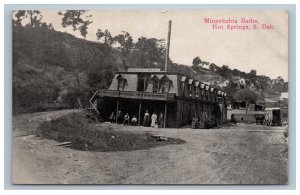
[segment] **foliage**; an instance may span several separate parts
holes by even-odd
[[[67,10],[63,13],[64,12],[59,12],[59,15],[63,15],[62,21],[62,25],[64,28],[70,26],[74,27],[73,28],[73,31],[79,30],[82,36],[85,38],[87,34],[87,30],[90,23],[91,25],[92,21],[82,19],[84,16],[88,11],[82,10]],[[90,14],[89,16],[85,16],[85,18],[90,18],[91,16]]]
[[[102,40],[103,43],[108,45],[112,45],[115,41],[115,40],[111,35],[111,33],[106,29],[103,33],[101,29],[98,29],[97,33],[96,34],[98,40]]]
[[[192,63],[194,67],[195,66],[199,66],[197,65],[201,64],[202,61],[201,60],[199,56],[198,56],[194,58]]]
[[[237,92],[234,97],[236,100],[243,101],[256,101],[258,98],[258,94],[257,94],[251,90],[246,88],[244,89],[243,89]]]
[[[164,40],[160,40],[155,38],[152,38],[140,37],[136,43],[135,42],[134,47],[126,59],[126,64],[128,64],[132,67],[150,67],[163,68],[164,63],[165,59],[165,49]]]
[[[62,108],[71,108],[78,107],[77,97],[82,97],[83,100],[90,98],[94,87],[107,88],[111,81],[113,73],[116,69],[115,64],[115,58],[111,47],[101,44],[86,41],[65,33],[57,32],[41,26],[32,27],[28,25],[24,26],[16,26],[13,27],[13,71],[14,76],[13,87],[13,96],[14,100],[13,109],[14,113],[34,112]],[[98,80],[97,76],[102,78]]]
[[[128,32],[122,31],[122,34],[120,34],[114,37],[115,41],[119,43],[119,48],[121,51],[123,56],[127,56],[130,52],[130,51],[133,47],[133,41],[132,37]]]

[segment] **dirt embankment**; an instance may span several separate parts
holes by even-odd
[[[96,121],[91,120],[86,117],[84,112],[79,112],[77,113],[73,113],[48,121],[42,122],[39,126],[37,131],[37,135],[42,138],[51,139],[60,142],[65,142],[59,145],[67,146],[76,149],[87,151],[98,151],[102,152],[123,151],[128,151],[146,149],[162,146],[170,144],[182,144],[186,141],[176,138],[165,137],[153,135],[149,133],[136,133],[128,132],[114,131],[111,126],[95,126]]]

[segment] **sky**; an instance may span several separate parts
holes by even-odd
[[[188,65],[192,65],[193,58],[199,56],[201,60],[217,64],[218,66],[227,65],[232,69],[238,69],[242,71],[249,72],[253,69],[257,70],[257,75],[266,75],[273,79],[281,76],[286,82],[288,79],[288,13],[283,10],[256,10],[251,11],[247,10],[201,10],[197,11],[193,10],[168,10],[144,10],[140,11],[132,10],[110,10],[105,11],[101,10],[91,10],[86,15],[93,15],[88,19],[94,22],[89,25],[88,31],[87,40],[96,41],[96,32],[99,27],[102,31],[107,29],[111,32],[112,36],[119,34],[123,31],[129,32],[135,41],[142,36],[149,38],[167,39],[168,29],[168,22],[172,19],[172,24],[170,48],[170,58],[173,62]],[[78,31],[73,31],[72,28],[63,28],[61,25],[61,17],[56,13],[60,10],[42,10],[43,20],[45,22],[52,23],[55,30],[69,33],[74,35],[79,38],[83,38]],[[212,29],[213,24],[203,22],[205,18],[210,18],[214,20],[224,19],[225,20],[237,20],[239,24],[229,23],[233,26],[238,25],[249,26],[251,30],[230,30],[226,29],[227,24],[218,24],[223,25],[223,29]],[[256,20],[258,23],[245,24],[240,22],[242,18],[246,19],[250,21]],[[274,29],[262,29],[262,24],[272,25]],[[259,28],[255,30],[253,28],[254,24]]]

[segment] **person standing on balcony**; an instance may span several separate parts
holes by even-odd
[[[144,127],[148,126],[150,119],[150,115],[147,109],[144,116],[143,125],[144,126],[146,126]]]
[[[157,117],[156,113],[153,113],[151,117],[151,127],[155,127],[156,125]]]

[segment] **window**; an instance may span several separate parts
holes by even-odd
[[[144,75],[138,75],[138,82],[137,91],[144,91],[145,89],[145,80],[146,82],[145,77]]]
[[[118,90],[123,91],[124,89],[125,83],[125,79],[121,78],[119,79],[118,80]]]
[[[195,89],[195,93],[197,98],[199,97],[199,90],[197,86]]]
[[[190,83],[189,88],[189,97],[193,96],[192,95],[192,87],[193,87]]]
[[[159,91],[159,82],[156,78],[154,81],[153,79],[153,93],[158,93]]]
[[[162,82],[161,91],[163,93],[168,93],[169,91],[169,81],[164,81]]]
[[[126,80],[121,74],[117,76],[118,83],[117,90],[123,91],[125,86]]]
[[[164,93],[168,93],[170,89],[170,82],[171,82],[167,76],[165,76],[161,78],[161,87],[160,85],[161,89],[161,92]]]
[[[184,97],[184,93],[185,83],[184,82],[181,82],[182,97],[183,95]]]

